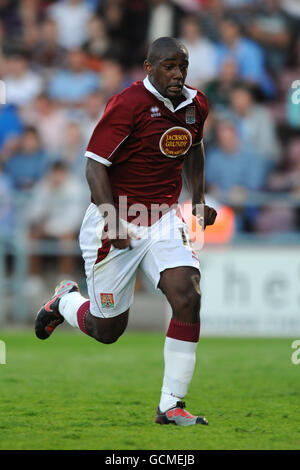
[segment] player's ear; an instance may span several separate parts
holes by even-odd
[[[147,74],[150,75],[152,74],[152,64],[146,59],[144,62],[144,69]]]

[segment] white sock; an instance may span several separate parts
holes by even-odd
[[[160,410],[164,413],[167,409],[176,405],[176,402],[182,400],[186,395],[195,367],[197,342],[184,341],[172,338],[167,336],[165,341],[164,352],[164,356],[165,366],[164,375],[161,398],[159,406]]]
[[[79,328],[77,318],[77,314],[78,310],[83,303],[85,303],[88,299],[84,298],[79,292],[73,292],[64,295],[60,300],[58,309],[60,313],[70,325],[74,327]]]

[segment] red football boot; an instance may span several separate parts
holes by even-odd
[[[47,303],[42,306],[37,315],[35,322],[35,333],[38,338],[43,340],[48,338],[59,324],[63,323],[64,319],[62,315],[59,312],[58,307],[60,300],[65,294],[70,293],[75,291],[79,292],[79,288],[77,283],[73,281],[69,280],[64,280],[66,281],[61,281],[55,289],[54,295]]]
[[[189,426],[199,424],[208,425],[208,420],[204,417],[198,416],[194,416],[184,409],[185,407],[185,402],[178,401],[175,406],[169,409],[162,413],[158,406],[156,413],[155,423],[160,424],[172,424],[182,426]]]

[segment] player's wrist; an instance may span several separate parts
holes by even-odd
[[[197,215],[204,210],[205,203],[205,199],[203,197],[203,199],[195,201],[192,202],[192,213],[193,215]]]

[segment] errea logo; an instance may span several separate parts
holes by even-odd
[[[161,115],[160,110],[157,106],[153,106],[150,108],[151,118],[156,117],[162,116]]]

